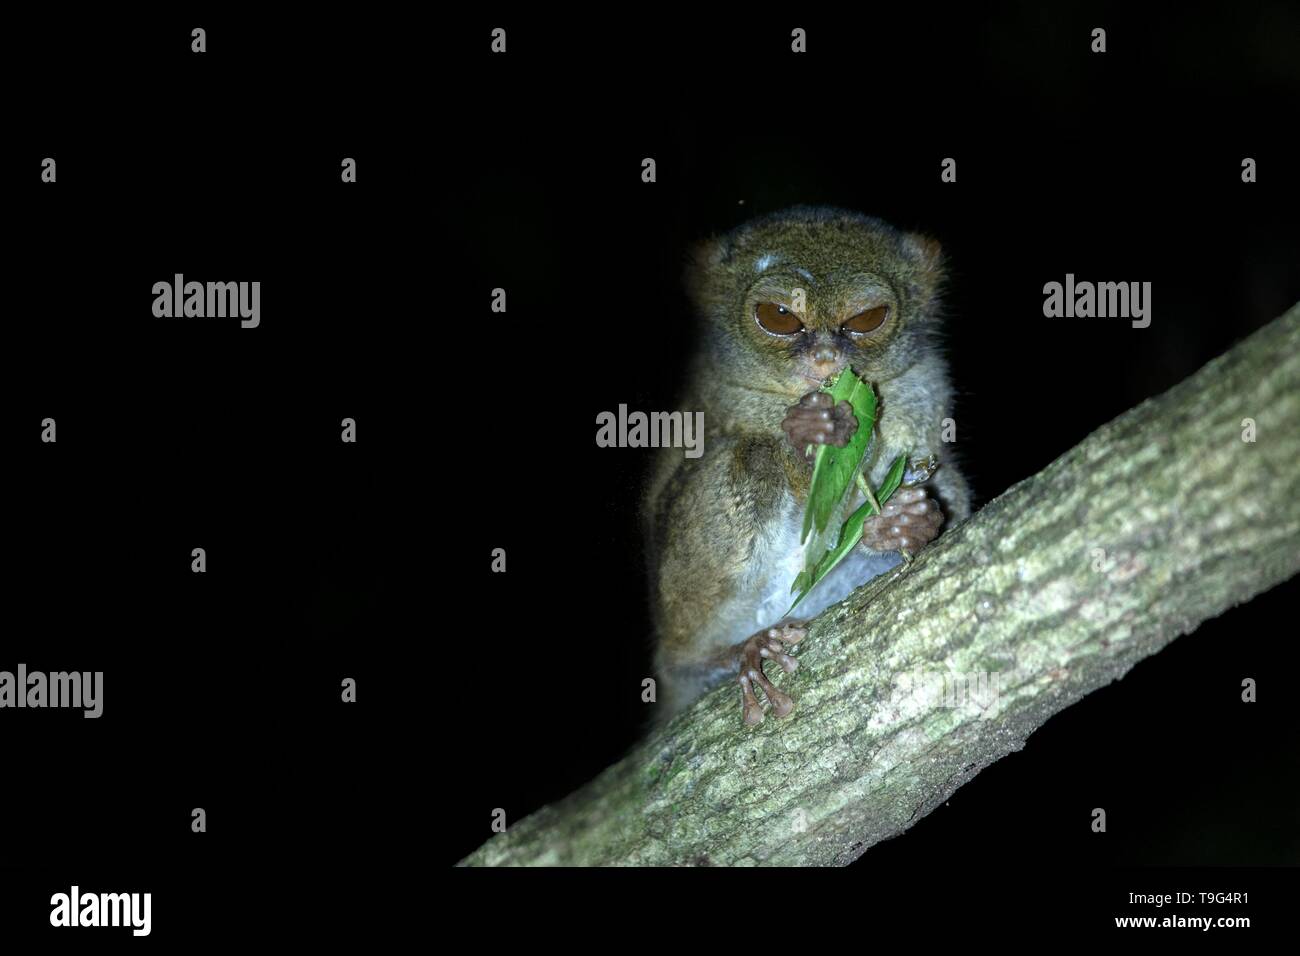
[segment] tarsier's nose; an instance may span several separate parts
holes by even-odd
[[[822,343],[816,347],[813,353],[813,361],[819,365],[839,362],[841,357],[839,350],[833,343]]]
[[[846,362],[844,354],[832,343],[820,343],[812,351],[810,355],[810,370],[813,378],[821,380],[838,373],[844,366]]]

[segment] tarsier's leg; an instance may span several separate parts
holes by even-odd
[[[771,684],[764,673],[763,666],[766,661],[775,661],[787,674],[797,670],[798,662],[785,652],[787,647],[797,644],[807,636],[806,622],[794,621],[763,629],[720,654],[715,663],[738,671],[738,679],[742,692],[742,707],[744,723],[752,726],[764,721],[764,711],[754,691],[755,685],[761,688],[777,718],[786,716],[793,710],[794,704],[791,698]]]

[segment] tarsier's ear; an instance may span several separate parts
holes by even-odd
[[[732,251],[730,242],[724,237],[714,237],[694,244],[689,250],[684,279],[685,288],[692,303],[698,308],[704,309],[718,294],[718,280],[724,265],[730,257]]]
[[[909,233],[904,236],[903,243],[905,251],[917,268],[913,276],[914,289],[918,296],[918,305],[923,309],[928,308],[935,298],[944,277],[944,258],[941,246],[937,240],[917,233]]]
[[[907,252],[923,271],[934,273],[937,280],[942,272],[943,264],[943,256],[941,244],[935,239],[916,233],[909,233],[904,236],[904,244]]]

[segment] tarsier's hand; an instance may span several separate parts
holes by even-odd
[[[752,726],[764,721],[763,709],[754,692],[754,685],[761,687],[770,704],[775,717],[785,717],[793,710],[794,700],[770,683],[763,670],[765,660],[774,660],[788,673],[795,672],[799,663],[785,652],[785,645],[793,645],[803,640],[807,632],[802,622],[789,622],[757,632],[734,648],[739,666],[739,681],[742,691],[742,710],[744,724]]]
[[[815,446],[826,444],[838,447],[844,446],[855,433],[859,425],[848,401],[836,403],[827,392],[813,391],[803,396],[798,403],[791,407],[782,423],[782,427],[797,453],[802,456],[809,445]]]
[[[882,507],[882,513],[868,518],[864,524],[862,542],[867,549],[883,552],[902,550],[913,554],[937,536],[944,519],[943,515],[936,502],[928,498],[925,489],[920,487],[900,487]]]

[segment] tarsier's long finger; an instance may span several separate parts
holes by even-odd
[[[774,639],[788,645],[797,644],[807,636],[807,629],[801,624],[784,624],[767,629],[763,636],[768,639]]]
[[[742,691],[742,700],[743,720],[746,725],[753,726],[763,722],[764,716],[761,707],[753,692],[749,677],[743,674],[738,678]]]
[[[789,411],[781,426],[797,449],[802,449],[809,445],[829,444],[839,446],[845,445],[856,431],[858,423],[848,402],[841,402],[833,406],[829,404],[830,396],[825,396],[827,401],[808,405],[806,396]]]
[[[772,706],[773,713],[780,718],[789,714],[793,709],[793,700],[774,686],[765,676],[760,667],[754,667],[749,670],[746,675],[761,687]]]
[[[827,410],[806,415],[798,415],[790,420],[789,429],[806,435],[813,436],[820,434],[831,434],[836,430],[837,422]]]
[[[873,545],[876,550],[887,551],[907,550],[910,554],[919,551],[933,536],[929,530],[912,530],[905,527],[895,527],[890,529],[886,535],[879,537]]]
[[[922,502],[928,502],[927,491],[923,488],[904,488],[900,487],[887,502],[886,506],[907,507]]]
[[[799,624],[788,624],[778,627],[770,628],[767,633],[769,637],[773,637],[787,644],[797,644],[807,636],[807,629]]]
[[[778,663],[786,673],[793,673],[799,665],[797,661],[784,652],[784,645],[779,641],[774,639],[769,641],[765,647],[760,648],[759,655],[764,658],[772,660]]]
[[[912,529],[928,528],[935,523],[930,516],[910,514],[905,512],[887,516],[886,525],[890,533],[896,535],[907,532]]]
[[[926,499],[921,488],[899,493],[902,500],[896,502],[892,498],[885,506],[881,515],[871,518],[864,528],[863,543],[869,549],[881,552],[900,551],[914,553],[936,537],[944,519],[941,510],[932,500]]]

